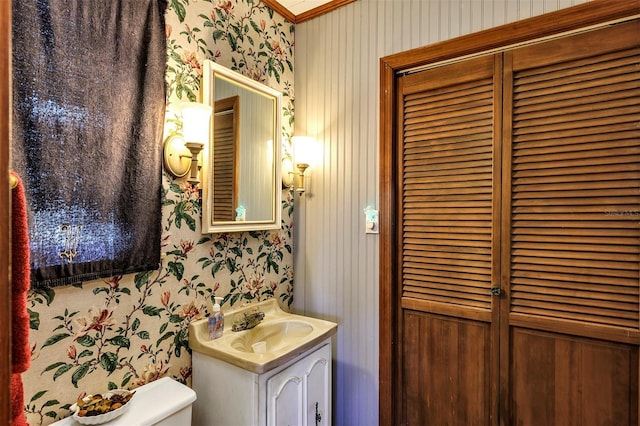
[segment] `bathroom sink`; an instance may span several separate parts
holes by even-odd
[[[222,337],[214,340],[209,340],[207,319],[192,321],[189,327],[189,345],[192,350],[221,360],[253,372],[261,374],[285,363],[311,348],[321,341],[335,334],[337,330],[337,324],[316,318],[287,313],[280,308],[276,299],[270,299],[266,301],[229,311],[223,310],[225,321],[225,327]],[[241,331],[232,331],[232,325],[235,318],[242,318],[245,313],[257,310],[265,314],[263,320],[253,328]]]
[[[261,353],[273,352],[296,343],[308,336],[314,329],[312,325],[305,321],[295,320],[290,319],[281,321],[262,323],[252,329],[237,333],[238,335],[231,341],[231,347],[239,351],[252,353],[259,352],[255,349],[254,345],[261,342],[265,343],[264,348]]]

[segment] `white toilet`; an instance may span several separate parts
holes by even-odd
[[[196,393],[190,388],[168,377],[164,377],[135,389],[135,397],[130,401],[131,405],[127,411],[116,419],[102,424],[106,426],[191,426],[192,405],[196,398]],[[72,418],[71,416],[52,424],[56,426],[83,426]]]

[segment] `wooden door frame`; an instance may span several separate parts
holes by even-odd
[[[397,177],[398,159],[396,155],[398,144],[397,138],[396,79],[398,75],[414,69],[452,60],[458,58],[471,57],[504,50],[536,40],[555,37],[585,28],[628,19],[640,15],[640,0],[595,0],[587,3],[460,37],[381,58],[379,63],[380,77],[380,189],[379,312],[379,425],[397,424],[402,406],[402,395],[400,384],[393,379],[399,377],[402,355],[398,337],[401,312],[398,308],[401,295],[400,282],[401,278],[398,266],[399,217],[396,207],[398,202]]]
[[[4,178],[4,184],[0,185],[0,274],[0,330],[0,379],[2,384],[0,390],[0,424],[6,425],[10,424],[10,413],[11,341],[11,309],[10,260],[10,210],[9,164],[11,97],[11,1],[2,1],[0,5],[0,49],[2,53],[0,63],[0,123],[0,172]]]

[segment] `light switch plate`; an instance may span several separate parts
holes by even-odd
[[[367,206],[364,210],[365,218],[365,234],[379,234],[379,220],[378,216],[379,216],[378,210],[373,209],[371,206]]]

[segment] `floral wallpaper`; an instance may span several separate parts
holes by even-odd
[[[192,372],[187,333],[189,322],[208,315],[211,295],[224,297],[222,308],[275,297],[286,310],[293,301],[293,199],[290,191],[284,191],[282,228],[278,231],[202,235],[200,231],[201,204],[199,191],[182,180],[173,180],[165,172],[163,180],[163,258],[157,270],[83,283],[79,286],[61,287],[30,292],[28,301],[31,318],[30,340],[32,353],[31,368],[23,375],[27,421],[32,425],[46,425],[69,415],[68,407],[83,393],[99,393],[112,388],[134,388],[165,375],[189,385]],[[257,0],[170,0],[166,16],[167,50],[167,104],[183,100],[198,100],[203,60],[210,59],[283,92],[283,139],[288,140],[292,130],[294,112],[293,69],[294,26]]]

